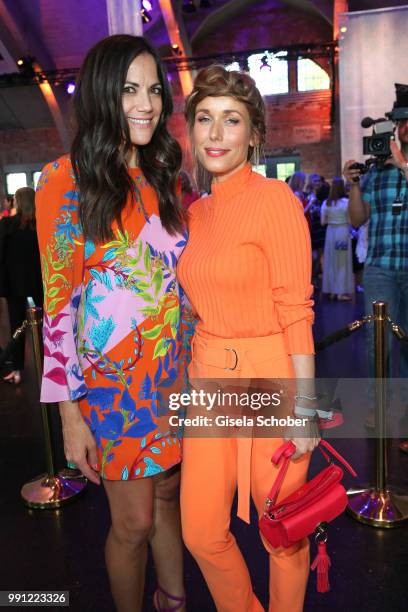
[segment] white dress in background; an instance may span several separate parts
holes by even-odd
[[[327,201],[323,202],[321,209],[321,219],[322,223],[327,223],[327,229],[324,248],[323,273],[322,291],[325,293],[342,294],[352,294],[354,291],[354,286],[352,266],[352,261],[351,238],[349,229],[348,202],[348,198],[342,198],[334,202],[333,201],[331,206],[327,206]],[[336,244],[339,245],[347,246],[345,250],[335,248]]]

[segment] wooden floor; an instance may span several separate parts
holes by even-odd
[[[70,611],[75,612],[110,612],[114,610],[104,566],[103,547],[109,524],[109,514],[103,490],[91,484],[82,498],[58,511],[30,511],[21,503],[20,490],[23,484],[43,472],[45,467],[37,386],[33,369],[30,346],[27,341],[27,366],[22,384],[18,387],[0,383],[0,545],[0,590],[68,590],[70,594]],[[311,576],[306,596],[305,611],[357,612],[401,612],[407,610],[408,538],[407,527],[384,531],[361,525],[345,515],[335,522],[330,531],[330,547],[333,566],[331,574],[332,589],[328,594],[318,595],[315,590],[315,577]],[[352,337],[342,341],[317,356],[318,376],[354,378],[366,376],[365,333],[359,332]],[[267,557],[258,538],[255,514],[250,527],[234,517],[232,526],[249,566],[255,590],[265,606],[267,601]],[[362,303],[333,303],[317,300],[315,338],[319,339],[361,315]],[[374,441],[353,436],[352,439],[337,439],[334,444],[355,466],[359,473],[359,482],[371,481],[374,470]],[[208,612],[215,609],[199,570],[186,551],[185,580],[189,612]],[[392,440],[389,473],[391,482],[401,485],[408,493],[408,457],[398,453],[398,440]],[[154,568],[149,560],[147,573],[144,611],[152,610],[152,596],[155,586]],[[53,424],[57,461],[62,468],[64,463],[58,417],[54,413]],[[0,330],[0,343],[4,346],[8,332],[3,315]],[[312,473],[321,467],[317,457],[312,462]]]

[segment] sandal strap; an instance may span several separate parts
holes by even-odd
[[[176,596],[169,593],[165,590],[159,585],[158,584],[157,591],[155,592],[159,592],[161,593],[168,599],[175,602],[175,606],[167,608],[160,608],[160,612],[175,612],[181,608],[185,603],[186,599],[185,596]]]

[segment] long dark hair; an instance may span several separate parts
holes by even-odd
[[[35,229],[36,224],[35,213],[35,190],[29,187],[19,188],[15,193],[14,200],[17,212],[16,216],[19,220],[19,224],[21,228],[26,228],[27,226],[31,229]]]
[[[294,193],[297,193],[302,194],[303,190],[305,186],[306,177],[305,173],[301,172],[302,171],[297,171],[291,176],[288,182],[289,187],[291,188]]]
[[[327,206],[331,206],[332,204],[337,202],[341,198],[347,197],[344,181],[342,177],[334,177],[332,183],[327,200]]]
[[[71,160],[80,195],[80,219],[85,237],[99,243],[112,238],[112,222],[116,220],[121,228],[121,213],[125,206],[129,193],[134,193],[134,184],[127,170],[126,157],[132,146],[128,124],[122,108],[123,89],[129,67],[133,60],[142,53],[149,53],[155,61],[162,90],[162,112],[151,141],[146,145],[137,147],[138,163],[146,179],[157,193],[161,222],[170,235],[182,230],[184,218],[176,193],[177,179],[181,163],[181,148],[168,132],[166,123],[173,110],[171,91],[159,56],[153,47],[142,37],[121,34],[108,37],[97,43],[88,53],[82,65],[76,86],[74,107],[77,129],[71,149]]]

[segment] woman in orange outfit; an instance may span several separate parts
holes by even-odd
[[[190,379],[227,379],[227,383],[241,385],[248,379],[296,378],[296,407],[310,410],[314,401],[314,360],[311,328],[313,320],[312,301],[310,236],[301,205],[284,182],[264,178],[252,170],[251,163],[265,139],[265,111],[262,97],[249,75],[213,66],[200,71],[186,106],[186,116],[199,175],[205,181],[200,187],[210,190],[204,179],[210,177],[211,195],[195,202],[190,208],[189,241],[179,261],[177,274],[199,318],[192,347],[192,361],[189,369]],[[247,567],[230,528],[231,508],[235,492],[238,487],[238,516],[249,523],[249,497],[251,493],[259,515],[278,471],[271,464],[271,455],[283,442],[282,438],[255,437],[253,432],[245,437],[207,437],[204,430],[202,437],[184,437],[181,504],[184,541],[201,568],[218,610],[224,612],[247,612],[264,610],[253,591]],[[298,612],[302,610],[309,567],[308,541],[303,541],[288,549],[274,549],[264,540],[270,556],[270,612]],[[304,437],[290,437],[298,449],[282,487],[281,498],[305,483],[311,450],[318,444],[318,430],[312,421]]]

